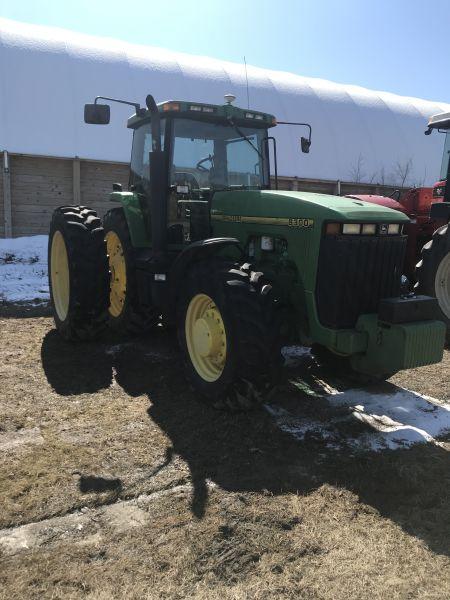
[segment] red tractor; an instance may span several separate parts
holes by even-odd
[[[450,344],[450,186],[446,186],[450,162],[450,113],[442,113],[430,118],[426,132],[427,136],[435,129],[446,134],[440,177],[439,181],[431,188],[412,188],[402,195],[397,191],[390,197],[375,195],[350,195],[349,197],[386,206],[403,212],[411,219],[405,230],[408,238],[404,268],[404,272],[410,281],[415,281],[415,290],[419,293],[437,298],[440,312],[440,318],[447,324],[447,342]]]

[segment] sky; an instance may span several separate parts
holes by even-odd
[[[245,55],[247,64],[381,90],[450,103],[448,24],[450,20],[450,0],[151,0],[22,0],[18,2],[0,0],[0,16],[25,22],[60,27],[93,35],[112,37],[135,43],[149,45],[241,63]]]

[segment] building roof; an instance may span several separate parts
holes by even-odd
[[[111,124],[108,128],[83,124],[83,105],[98,95],[120,97],[144,104],[146,95],[151,92],[158,102],[172,98],[219,104],[227,92],[237,95],[236,105],[245,107],[247,99],[244,65],[106,38],[99,38],[61,29],[20,23],[0,18],[0,62],[2,79],[0,89],[0,148],[15,153],[129,162],[131,132],[125,127],[132,108],[113,104]],[[270,131],[276,136],[280,175],[300,177],[399,184],[403,174],[407,171],[406,185],[434,183],[439,173],[443,140],[441,135],[423,136],[430,115],[450,110],[449,104],[402,96],[285,72],[252,67],[247,68],[251,109],[275,114],[280,121],[308,121],[314,130],[310,155],[300,154],[299,137],[304,134],[299,127],[279,126]]]

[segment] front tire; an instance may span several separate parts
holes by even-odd
[[[434,233],[431,240],[423,246],[420,261],[416,266],[417,283],[415,287],[419,293],[431,296],[436,298],[439,306],[440,318],[447,325],[447,343],[450,343],[450,225],[448,224],[437,229]]]
[[[196,390],[217,406],[234,409],[248,409],[260,399],[262,390],[275,381],[282,363],[281,350],[281,341],[278,324],[278,304],[271,285],[265,281],[262,273],[257,273],[241,268],[236,268],[221,259],[198,262],[189,272],[177,305],[177,325],[179,341],[183,356],[186,375]]]
[[[48,252],[48,267],[50,292],[55,324],[59,332],[65,339],[75,341],[94,339],[102,333],[106,326],[109,290],[109,272],[102,224],[95,211],[80,206],[72,207],[57,208],[53,214],[50,228]]]

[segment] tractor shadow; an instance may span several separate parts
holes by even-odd
[[[52,310],[49,302],[43,301],[32,302],[28,301],[18,302],[8,302],[0,300],[0,318],[18,318],[22,319],[26,318],[47,317],[52,315]]]
[[[191,507],[193,515],[200,520],[204,516],[208,503],[208,480],[231,492],[261,492],[276,495],[290,493],[306,495],[326,484],[344,488],[356,494],[360,500],[400,526],[405,532],[422,540],[436,553],[450,555],[450,504],[444,500],[450,496],[450,452],[432,444],[418,444],[406,449],[358,452],[354,449],[332,448],[319,436],[307,436],[300,441],[277,425],[276,419],[262,408],[246,413],[230,413],[216,410],[200,399],[187,385],[174,339],[160,327],[149,339],[116,344],[114,339],[97,344],[74,346],[63,342],[51,331],[43,341],[42,357],[47,378],[58,393],[73,394],[104,389],[113,377],[126,393],[133,397],[147,395],[149,401],[148,416],[171,439],[163,469],[177,454],[186,462],[190,470],[193,488]],[[311,361],[306,360],[297,370],[286,369],[286,380],[271,405],[290,410],[294,408],[301,419],[326,418],[328,403],[325,398],[307,392],[300,386],[292,384],[293,374],[301,375],[309,388],[314,390],[314,381],[327,375],[315,372]],[[384,390],[395,392],[399,388],[387,383]]]
[[[41,361],[47,380],[56,392],[61,395],[70,396],[85,393],[93,393],[109,387],[112,382],[112,358],[105,354],[102,344],[78,343],[71,343],[63,340],[56,329],[52,329],[44,337],[41,348]]]
[[[346,488],[359,496],[360,500],[376,509],[381,515],[394,521],[409,533],[424,540],[433,551],[450,555],[450,507],[442,500],[450,495],[450,452],[430,444],[418,444],[406,449],[360,452],[330,449],[321,437],[308,436],[302,442],[280,429],[271,415],[264,408],[245,413],[228,413],[216,410],[203,401],[187,386],[178,354],[172,348],[172,358],[155,359],[155,348],[167,353],[167,339],[161,330],[159,337],[146,343],[153,354],[147,355],[140,346],[131,345],[115,357],[116,381],[130,395],[147,394],[150,402],[147,415],[170,437],[173,453],[181,456],[189,466],[193,485],[192,512],[198,518],[203,518],[208,500],[208,479],[229,491],[268,492],[274,495],[288,493],[308,494],[325,483]],[[286,380],[281,387],[281,403],[285,408],[295,406],[306,419],[322,415],[327,418],[328,401],[314,392],[316,381],[327,374],[320,373],[309,358],[296,370],[286,370]],[[290,383],[300,372],[308,390]],[[382,393],[394,393],[399,389],[391,384],[384,384]],[[356,423],[348,434],[353,436],[366,426]]]
[[[100,493],[108,491],[112,491],[119,495],[122,490],[122,483],[120,479],[114,479],[101,477],[89,476],[85,476],[81,475],[78,486],[81,493],[83,494],[93,492]]]

